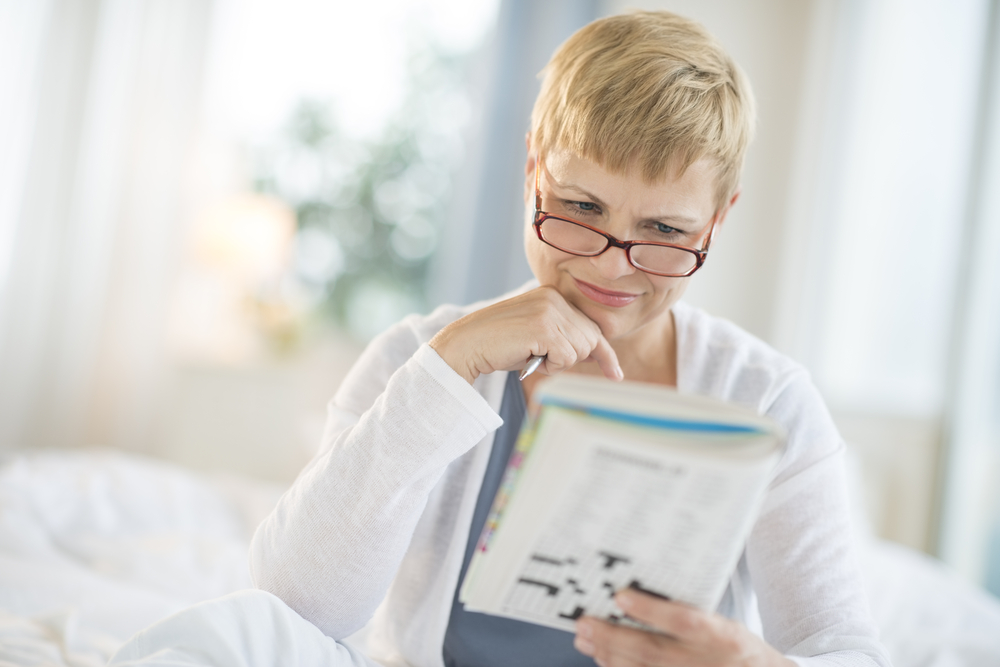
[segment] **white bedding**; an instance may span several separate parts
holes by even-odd
[[[277,501],[281,487],[232,477],[208,477],[157,461],[111,452],[44,452],[15,458],[0,468],[0,665],[103,665],[125,639],[152,622],[194,603],[251,586],[247,558],[249,540],[256,525]]]
[[[246,554],[253,529],[276,502],[281,487],[241,478],[204,476],[165,463],[114,452],[41,452],[14,457],[0,468],[0,667],[11,665],[103,666],[116,648],[137,630],[192,604],[250,586]],[[1000,602],[959,580],[932,560],[906,549],[871,540],[864,544],[862,559],[874,612],[897,667],[1000,667]]]

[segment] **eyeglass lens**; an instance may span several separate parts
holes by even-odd
[[[547,217],[541,224],[539,228],[543,239],[551,245],[569,253],[587,256],[593,256],[601,253],[609,244],[608,240],[602,235],[586,227],[554,217]],[[683,275],[693,270],[697,265],[697,256],[692,252],[668,246],[648,245],[634,245],[629,248],[629,259],[636,268],[662,274]]]

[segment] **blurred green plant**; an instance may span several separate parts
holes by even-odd
[[[402,103],[375,139],[361,140],[348,136],[337,126],[334,104],[318,100],[300,101],[282,133],[270,142],[253,149],[254,189],[287,201],[296,211],[297,227],[293,265],[295,288],[304,293],[315,314],[345,329],[361,340],[367,340],[409,312],[423,312],[428,308],[427,282],[430,265],[439,243],[451,188],[451,175],[462,152],[461,132],[468,115],[468,101],[464,92],[468,57],[463,54],[449,54],[425,41],[410,49],[407,84]]]

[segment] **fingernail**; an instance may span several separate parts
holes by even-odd
[[[615,596],[615,602],[623,611],[627,611],[629,609],[633,606],[633,601],[631,597],[628,593],[620,593]]]
[[[578,623],[576,628],[577,632],[577,636],[588,640],[592,639],[593,635],[593,630],[591,626],[586,622]]]
[[[592,656],[595,652],[595,648],[592,642],[577,635],[574,641],[575,648],[580,652],[588,656]]]
[[[616,367],[616,375],[619,380],[623,380],[624,379],[624,375],[622,370],[620,367]]]

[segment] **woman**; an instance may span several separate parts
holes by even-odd
[[[340,640],[368,624],[371,656],[381,662],[419,665],[634,664],[692,665],[889,664],[870,617],[852,551],[842,472],[842,444],[817,393],[801,368],[734,326],[683,304],[680,299],[737,199],[740,170],[754,121],[749,87],[735,65],[701,26],[666,12],[610,17],[583,28],[561,47],[547,67],[532,117],[525,171],[525,251],[537,282],[493,302],[440,308],[428,317],[409,317],[371,343],[332,400],[322,448],[255,535],[250,562],[257,586],[273,593],[332,638]],[[455,596],[524,410],[538,380],[562,371],[658,383],[747,405],[781,422],[789,433],[788,447],[719,611],[706,613],[630,591],[618,593],[617,602],[632,616],[663,632],[657,635],[583,618],[575,635],[465,611]],[[518,385],[515,374],[533,354],[546,357],[538,371]]]

